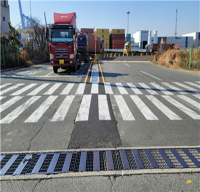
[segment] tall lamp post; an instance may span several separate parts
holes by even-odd
[[[127,13],[128,17],[127,26],[127,33],[128,35],[129,27],[129,16],[130,12],[128,10]]]

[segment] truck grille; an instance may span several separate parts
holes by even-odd
[[[68,58],[68,49],[55,49],[55,58],[59,59],[62,58]]]
[[[67,52],[68,54],[68,49],[55,49],[56,54],[58,52]]]

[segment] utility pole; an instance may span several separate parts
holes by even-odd
[[[178,9],[176,9],[176,17],[175,30],[175,39],[177,36],[177,13]]]
[[[30,1],[30,19],[32,17],[31,14],[31,0]]]
[[[129,16],[130,12],[128,10],[127,13],[128,17],[127,24],[127,35],[129,31]]]

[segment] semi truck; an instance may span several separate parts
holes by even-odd
[[[81,60],[84,60],[86,63],[89,62],[90,56],[89,57],[88,46],[88,34],[86,33],[78,33],[78,52],[81,56]]]
[[[54,13],[54,23],[50,28],[50,40],[49,45],[50,59],[50,63],[53,68],[54,73],[58,73],[57,72],[59,68],[68,70],[70,74],[72,70],[74,72],[75,72],[80,68],[81,64],[81,57],[79,53],[77,52],[78,48],[77,43],[77,38],[76,17],[76,13],[75,12],[71,13],[68,13],[64,14]]]

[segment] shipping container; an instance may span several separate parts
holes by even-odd
[[[124,49],[124,45],[118,45],[114,44],[116,45],[112,45],[112,49]]]
[[[117,39],[125,39],[125,34],[110,34],[110,37],[112,40]]]
[[[110,47],[109,43],[104,43],[104,49],[109,49]]]
[[[100,33],[105,34],[109,34],[109,29],[96,29],[96,32],[102,34]]]
[[[81,32],[84,33],[94,33],[94,29],[92,28],[81,28]]]
[[[114,34],[125,34],[125,29],[113,29],[110,31],[110,35],[111,33]]]
[[[114,45],[115,44],[120,45],[124,45],[125,44],[125,40],[123,39],[114,39],[116,40],[112,40],[112,44]]]
[[[93,53],[95,53],[95,41],[94,40],[95,36],[90,33],[88,33],[88,50],[90,54]],[[101,38],[97,37],[96,46],[96,53],[100,53],[100,39]]]
[[[109,39],[109,34],[104,34],[96,33],[97,36],[101,38],[100,39],[110,40]]]

